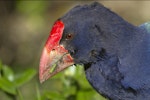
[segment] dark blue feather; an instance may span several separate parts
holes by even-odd
[[[106,8],[102,5],[98,3],[94,3],[90,5],[78,6],[74,8],[64,16],[60,19],[65,23],[65,27],[62,39],[60,41],[71,54],[74,59],[75,63],[84,65],[87,78],[90,83],[99,93],[112,100],[150,100],[150,23],[146,23],[138,27],[131,24],[126,21],[113,12]],[[65,35],[71,32],[74,36],[72,40],[65,40]]]

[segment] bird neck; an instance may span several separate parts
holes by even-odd
[[[106,33],[106,34],[102,40],[100,42],[102,43],[102,47],[105,49],[108,54],[112,55],[115,54],[120,55],[124,54],[121,52],[126,52],[125,54],[129,53],[126,51],[132,50],[136,47],[137,48],[139,47],[140,49],[141,44],[143,44],[147,38],[149,34],[147,34],[142,30],[138,27],[132,25],[126,22],[125,22],[123,23],[116,24],[116,30],[115,28],[111,30],[110,29],[108,33]]]

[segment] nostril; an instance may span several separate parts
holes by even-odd
[[[78,51],[76,50],[71,50],[70,53],[72,55],[73,55]]]
[[[55,49],[52,49],[52,51],[55,51]]]
[[[71,51],[70,54],[73,55],[74,53],[74,51]]]

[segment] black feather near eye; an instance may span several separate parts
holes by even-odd
[[[67,41],[68,40],[73,38],[73,34],[67,34],[66,37]]]

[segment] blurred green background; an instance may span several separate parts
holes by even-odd
[[[9,0],[11,1],[6,0],[2,1],[0,1],[0,62],[0,99],[3,100],[106,100],[100,96],[89,84],[85,77],[84,71],[82,66],[74,66],[70,68],[65,71],[60,73],[47,81],[43,84],[39,83],[38,75],[38,71],[39,61],[42,49],[51,29],[54,22],[68,11],[74,6],[80,4],[88,4],[93,1],[85,0],[81,1],[79,0],[75,1],[69,0],[53,0],[48,1],[40,0]],[[150,7],[150,1],[131,1],[98,1],[107,7],[121,16],[126,20],[135,25],[139,25],[145,22],[150,21],[150,15],[149,11]]]

